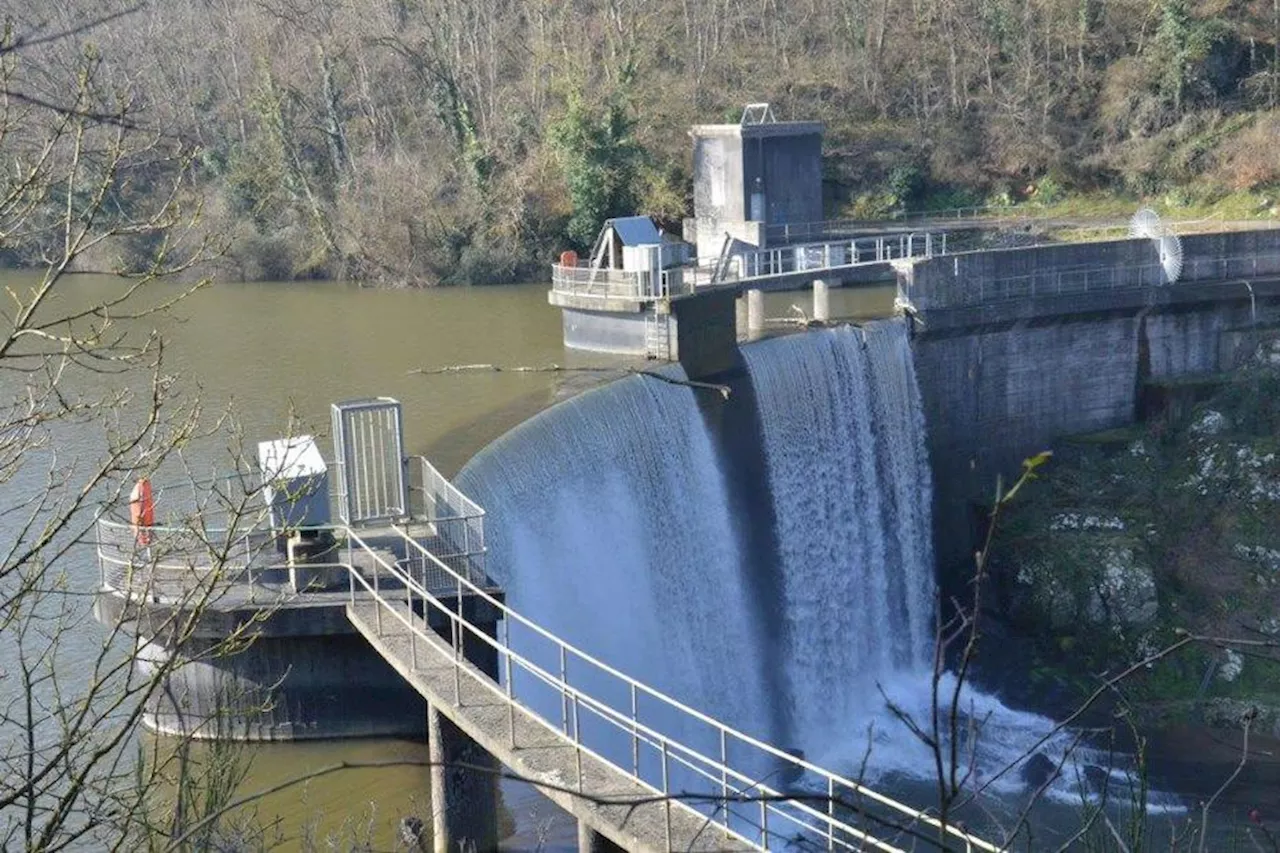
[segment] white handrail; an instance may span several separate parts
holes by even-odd
[[[452,626],[456,664],[460,664],[463,630],[494,648],[507,665],[507,701],[516,702],[510,677],[512,664],[560,694],[563,711],[561,734],[572,734],[579,753],[618,766],[582,744],[578,723],[569,728],[569,708],[573,709],[575,722],[583,710],[631,738],[634,769],[618,769],[652,789],[639,773],[639,748],[662,751],[664,794],[669,794],[669,761],[720,787],[718,796],[728,830],[731,803],[753,797],[760,798],[759,828],[767,849],[771,817],[822,839],[828,848],[859,846],[893,851],[898,848],[837,817],[831,806],[823,813],[804,802],[793,799],[728,764],[729,744],[749,748],[773,766],[792,766],[797,777],[806,772],[825,781],[826,794],[833,803],[838,788],[909,819],[905,825],[872,816],[894,830],[934,841],[909,826],[914,822],[943,831],[970,850],[995,851],[1000,849],[936,818],[732,728],[627,675],[574,646],[507,606],[472,578],[469,565],[461,574],[411,535],[405,528],[393,524],[391,528],[403,542],[405,562],[413,555],[422,560],[423,583],[405,569],[390,563],[346,524],[324,527],[347,542],[347,561],[341,564],[350,576],[353,599],[357,583],[373,593],[381,611],[389,608],[399,619],[402,615],[383,597],[378,580],[382,570],[395,580],[411,605],[414,596],[445,615]],[[150,547],[136,539],[141,531],[128,523],[103,516],[98,519],[97,553],[105,586],[127,595],[137,592],[155,595],[158,589],[149,584],[140,590],[130,579],[135,568],[205,569],[195,550],[164,552],[165,537],[190,537],[194,543],[235,558],[229,561],[209,559],[209,567],[238,566],[243,545],[243,566],[250,570],[248,579],[229,579],[229,584],[253,586],[254,538],[267,545],[269,530],[260,522],[240,531],[218,527],[155,525],[144,528],[151,536]],[[685,744],[639,721],[638,701],[641,695],[702,726],[720,742],[720,760]],[[571,658],[625,687],[631,698],[631,716],[569,683],[566,666]],[[561,658],[558,676],[510,648],[509,637],[512,624],[521,625],[552,645]],[[468,594],[494,608],[503,620],[508,642],[500,642],[464,618],[461,603]],[[460,507],[477,512],[457,517],[458,522],[483,519],[483,510],[449,483]],[[353,562],[357,545],[373,566],[372,586]],[[455,613],[437,597],[455,588],[459,607]],[[119,577],[108,578],[108,567],[124,570],[124,588],[118,587]],[[425,580],[428,567],[440,582],[428,589]],[[529,707],[541,724],[555,731],[553,724]],[[486,680],[486,685],[498,692],[503,688]],[[421,629],[409,623],[415,636]]]
[[[936,829],[943,829],[943,824],[934,817],[823,768],[734,729],[619,671],[568,643],[515,611],[485,591],[459,575],[440,562],[401,528],[395,527],[408,544],[456,579],[461,588],[498,610],[503,616],[528,628],[562,650],[632,688],[721,733],[776,759],[818,776],[857,795],[865,797],[914,820],[918,820]],[[995,852],[1000,849],[947,823],[946,832],[976,849]]]
[[[726,775],[743,784],[742,788],[729,787],[723,796],[750,797],[749,791],[759,791],[762,809],[789,822],[802,831],[816,833],[832,847],[836,845],[850,849],[865,849],[867,845],[884,852],[902,850],[856,827],[793,799],[770,804],[769,799],[786,795],[660,732],[598,700],[498,641],[451,609],[404,572],[388,563],[353,532],[349,542],[357,544],[365,554],[402,584],[411,594],[415,593],[451,622],[455,655],[459,645],[460,630],[464,629],[497,651],[499,655],[557,691],[571,703],[575,711],[584,707],[625,734],[631,735],[647,745],[660,747],[668,756],[673,749],[686,757],[676,759],[705,778],[723,785]],[[557,729],[537,712],[505,693],[499,684],[482,679],[487,688],[526,709],[545,727],[568,736],[572,730],[575,748],[613,767],[663,796],[676,794],[669,787],[657,788],[581,743],[580,724]],[[414,633],[429,639],[440,639],[405,617],[384,598],[378,584],[353,573],[360,585],[373,594],[374,599]],[[572,648],[457,575],[459,601],[463,590],[469,587],[488,603],[499,608],[504,615],[536,629],[568,651]],[[629,685],[656,698],[665,699],[663,695],[573,649],[577,656],[624,680]],[[805,823],[785,809],[784,805],[825,822],[825,827]],[[729,733],[733,731],[690,709],[685,709],[696,717]],[[835,836],[835,829],[857,840],[856,845]],[[764,849],[769,849],[767,821],[763,827]],[[666,702],[681,709],[686,708],[671,699]],[[710,767],[710,771],[699,768],[698,763]],[[969,842],[968,837],[957,831],[958,836]],[[894,801],[883,798],[886,806]],[[729,802],[722,805],[727,813]]]

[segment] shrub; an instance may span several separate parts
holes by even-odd
[[[892,197],[894,205],[902,209],[908,209],[917,204],[921,198],[925,185],[926,177],[922,168],[915,164],[903,164],[895,167],[889,172],[887,184],[888,193]]]
[[[1047,175],[1037,183],[1034,197],[1037,202],[1044,205],[1051,205],[1059,202],[1066,197],[1066,189],[1053,175]]]

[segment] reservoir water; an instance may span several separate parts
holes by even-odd
[[[557,399],[610,374],[473,372],[429,376],[414,370],[465,364],[617,366],[617,361],[563,350],[559,313],[546,304],[546,285],[406,291],[365,290],[345,283],[307,283],[219,283],[188,297],[167,313],[141,321],[165,335],[165,370],[176,375],[184,397],[199,397],[207,423],[228,409],[234,412],[246,444],[283,435],[294,417],[298,431],[328,434],[328,404],[338,400],[378,395],[394,396],[404,404],[407,451],[428,454],[447,474],[459,469],[477,450]],[[424,769],[404,765],[335,773],[262,800],[258,820],[273,826],[271,839],[283,849],[298,848],[307,840],[372,838],[377,846],[391,847],[400,816],[423,813],[429,800]],[[425,759],[424,745],[401,741],[369,741],[258,745],[245,749],[253,764],[242,790],[257,790],[338,762],[388,762]],[[572,849],[574,825],[525,787],[504,786],[508,817],[517,830],[505,844],[510,849]],[[63,280],[55,308],[63,311],[94,303],[123,286],[117,279],[77,276]],[[893,295],[887,290],[832,291],[834,316],[863,317],[886,313]],[[100,450],[103,434],[91,424],[75,424],[57,433],[60,452],[88,464]],[[101,629],[89,617],[87,598],[76,598],[84,631],[72,637],[63,653],[70,672],[93,655]],[[69,583],[78,591],[92,591],[98,572],[86,548],[72,567]],[[73,372],[66,377],[66,390],[89,393],[126,380]],[[6,502],[41,486],[35,467],[3,485]],[[791,304],[803,304],[803,294],[771,294],[765,302],[769,316],[788,316]],[[225,435],[197,450],[212,464],[225,454]],[[161,303],[181,292],[178,284],[155,284],[148,298]],[[0,376],[0,388],[8,398],[22,391],[20,376]],[[5,274],[0,282],[18,289],[32,286],[30,274]],[[0,643],[0,671],[12,668],[8,648]]]

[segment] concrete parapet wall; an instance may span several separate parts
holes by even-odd
[[[1156,253],[1150,241],[1125,241],[957,256],[901,265],[900,286],[918,312],[913,347],[926,420],[935,485],[935,542],[943,564],[970,566],[981,524],[980,508],[990,503],[999,476],[1007,483],[1019,473],[1021,461],[1065,436],[1129,425],[1139,416],[1143,383],[1230,370],[1250,358],[1260,339],[1280,331],[1280,230],[1185,237],[1186,276],[1175,285],[1161,285],[1152,273],[1135,273],[1134,265],[1155,270]],[[1100,286],[1067,292],[1028,288],[1084,271]],[[1011,282],[1029,286],[1020,291]]]
[[[573,349],[628,355],[644,356],[646,352],[646,316],[638,313],[618,313],[562,308],[565,347]]]
[[[680,361],[689,377],[695,379],[712,375],[732,369],[737,357],[736,294],[733,290],[715,290],[672,301],[672,310],[676,323],[677,349]]]
[[[899,265],[899,283],[903,295],[920,311],[997,305],[1004,302],[1034,300],[1129,292],[1162,286],[1160,260],[1155,243],[1149,239],[1115,241],[968,253]],[[1280,274],[1280,229],[1191,236],[1183,238],[1183,270],[1178,282],[1220,281]],[[1053,308],[1043,313],[1056,313]]]

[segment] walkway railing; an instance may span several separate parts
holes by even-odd
[[[946,233],[919,232],[848,239],[763,249],[743,248],[720,257],[698,259],[686,265],[653,271],[631,271],[595,268],[554,264],[552,268],[552,289],[557,293],[602,299],[615,298],[654,300],[691,293],[706,286],[743,285],[779,277],[830,270],[836,272],[903,258],[926,258],[947,253]]]
[[[868,220],[862,219],[836,219],[811,222],[770,224],[765,227],[766,241],[771,244],[779,244],[813,242],[872,230],[916,226],[957,229],[968,223],[975,226],[993,227],[1012,218],[1009,208],[995,208],[975,207],[931,212],[912,212],[893,215],[885,219]],[[1021,220],[1029,219],[1027,214],[1016,217]]]
[[[910,258],[926,258],[947,254],[947,238],[945,233],[912,233],[831,241],[734,252],[729,255],[726,273],[711,284],[746,283],[753,280],[826,270],[837,271],[859,266]]]
[[[906,296],[917,310],[960,307],[995,303],[1028,298],[1074,295],[1165,286],[1164,269],[1159,262],[1144,264],[1064,267],[1052,266],[1021,275],[986,278],[977,270],[972,283],[965,281],[963,266],[954,271],[944,269],[939,286],[931,287],[928,279],[911,285]],[[1253,254],[1225,257],[1184,257],[1179,282],[1244,280],[1280,275],[1280,253]]]
[[[769,244],[811,242],[878,230],[911,228],[936,230],[993,230],[1024,229],[1029,227],[1087,232],[1098,235],[1088,239],[1106,239],[1101,235],[1126,236],[1130,224],[1128,218],[1102,219],[1095,217],[1050,216],[1033,207],[979,206],[927,211],[913,211],[894,213],[883,219],[841,219],[768,225],[764,231]],[[1166,223],[1177,234],[1207,233],[1275,228],[1275,221],[1262,219],[1232,220],[1219,215],[1191,220],[1171,220]]]
[[[426,457],[417,457],[410,461],[410,481],[411,503],[416,509],[415,516],[430,521],[431,531],[425,537],[421,534],[414,540],[436,557],[436,562],[445,564],[453,575],[462,575],[475,585],[485,585],[488,581],[486,572],[485,511],[439,472]],[[445,589],[452,585],[452,575],[431,577],[426,581],[428,588]],[[434,566],[423,563],[422,571],[430,571]],[[411,553],[405,556],[413,560],[415,555]]]
[[[628,271],[588,266],[586,260],[572,266],[552,264],[552,287],[555,292],[583,296],[607,298],[655,299],[671,295],[671,286],[675,283],[667,271]]]
[[[332,559],[309,559],[289,564],[281,533],[273,530],[255,472],[244,472],[214,479],[162,486],[155,489],[155,510],[161,523],[141,527],[133,525],[120,510],[104,512],[96,522],[96,550],[102,590],[159,601],[182,601],[197,591],[216,593],[209,606],[280,602],[299,596],[285,580],[287,570],[298,572],[300,589],[307,589],[307,577],[331,569],[346,569],[349,565]],[[480,587],[486,584],[484,510],[454,486],[424,456],[408,459],[411,519],[417,536],[455,574],[463,575]],[[312,537],[342,538],[348,528],[339,524],[291,530]],[[430,588],[449,588],[453,576],[431,575],[425,580]]]
[[[449,627],[447,641],[453,658],[455,686],[460,685],[465,649],[482,643],[495,651],[501,677],[485,684],[507,704],[513,740],[517,704],[575,748],[581,786],[583,758],[604,761],[656,793],[681,800],[733,832],[754,839],[761,849],[792,847],[798,838],[828,850],[845,849],[899,851],[922,842],[949,849],[996,851],[996,847],[936,818],[734,729],[613,668],[529,620],[491,594],[483,570],[483,510],[423,460],[416,464],[416,493],[431,520],[360,530],[340,525],[326,527],[339,548],[324,564],[305,563],[292,568],[340,567],[347,575],[343,596],[366,592],[378,602],[377,623],[394,618],[409,628],[411,665],[416,669],[419,654],[439,654],[439,636],[428,626],[427,613]],[[262,518],[242,529],[193,523],[136,527],[118,518],[102,517],[98,523],[98,553],[104,591],[160,603],[219,584],[218,590],[240,591],[233,603],[265,601],[278,606],[290,597],[282,583],[263,583],[262,575],[287,565],[277,553],[278,539]],[[466,599],[483,601],[488,619],[500,618],[500,637],[494,637],[464,616]],[[220,593],[200,599],[216,608]]]
[[[348,563],[362,552],[361,562],[375,566],[372,579],[352,571],[351,593],[361,587],[379,602],[377,630],[382,634],[382,619],[396,619],[411,631],[411,666],[416,669],[420,642],[432,643],[437,635],[427,627],[425,615],[432,611],[447,620],[459,697],[464,645],[485,644],[496,651],[501,676],[491,689],[507,703],[513,747],[516,703],[574,745],[580,785],[583,756],[604,761],[665,796],[717,801],[707,815],[738,834],[754,835],[761,850],[790,847],[799,839],[827,850],[852,849],[900,850],[921,841],[950,849],[997,851],[996,847],[920,811],[738,731],[614,669],[529,620],[445,565],[402,530],[405,549],[453,580],[453,595],[447,604],[402,567],[383,558],[354,532],[348,536]],[[501,636],[495,639],[463,616],[463,596],[476,596],[501,616]],[[520,652],[511,647],[512,631],[518,629],[530,644],[539,644],[548,661],[538,662],[536,651]],[[878,825],[875,833],[855,823],[850,811],[860,811],[865,823]],[[775,777],[797,780],[787,793]],[[836,802],[851,803],[851,809],[837,808]]]

